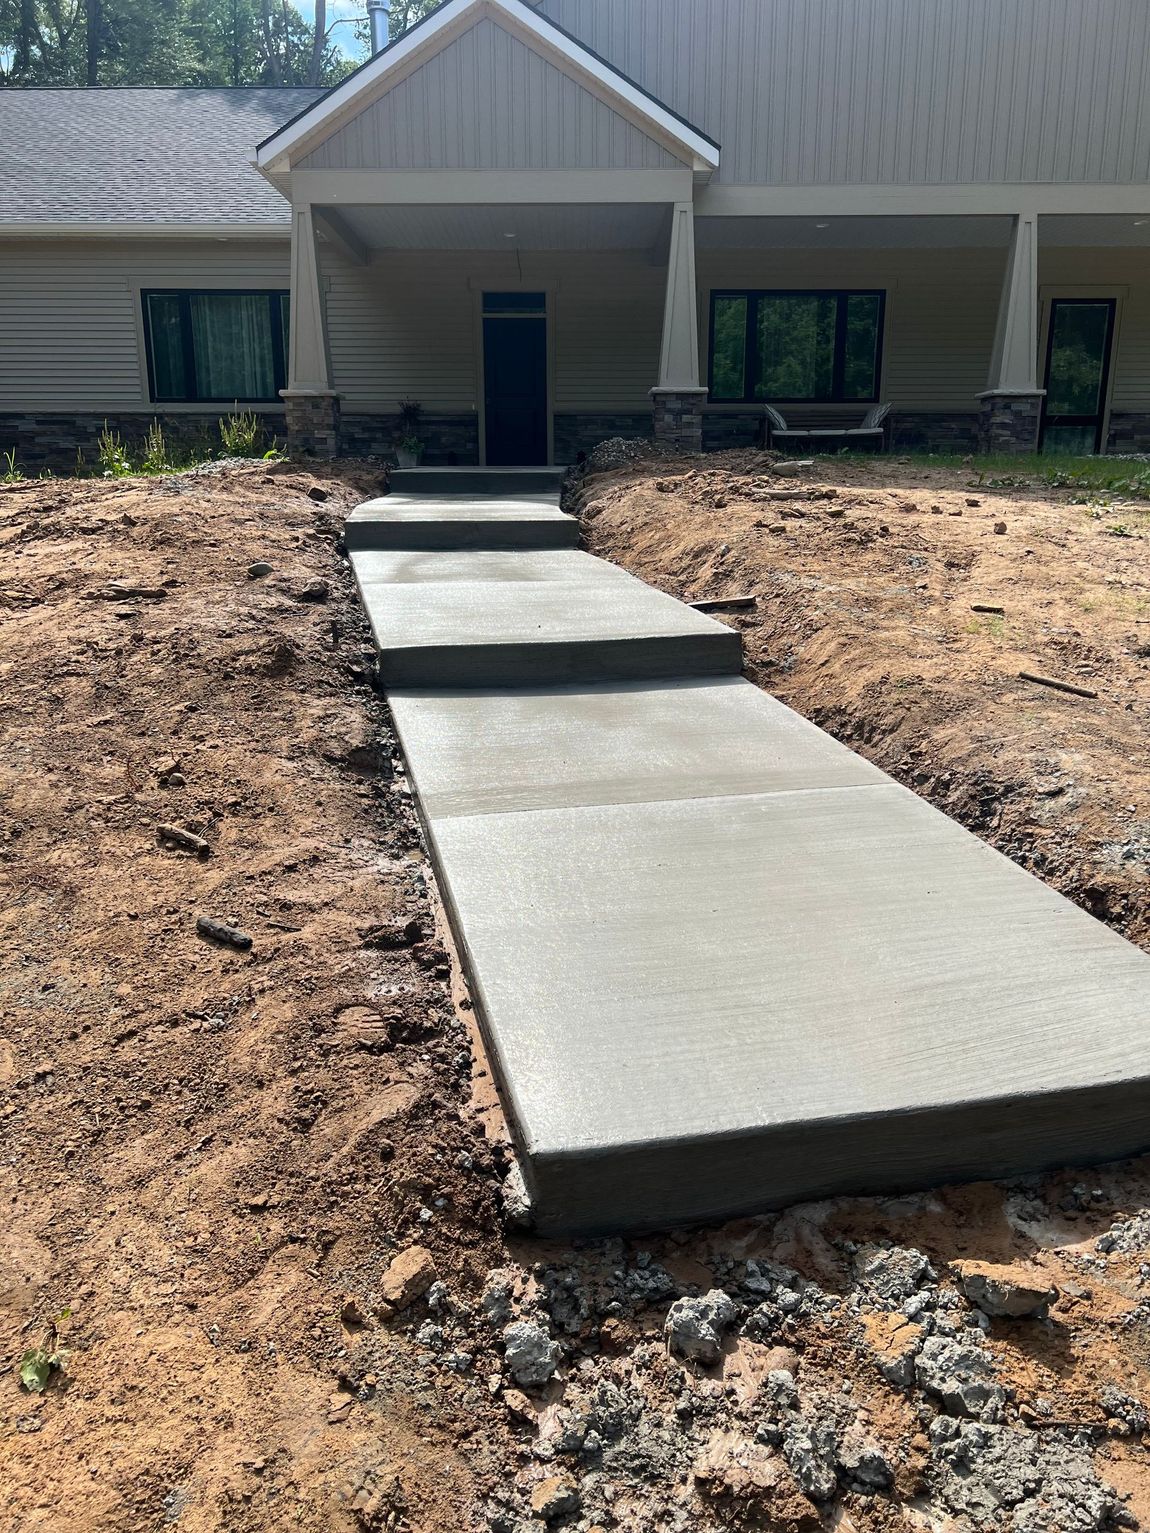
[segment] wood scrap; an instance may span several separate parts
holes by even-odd
[[[251,949],[252,939],[249,935],[234,927],[206,916],[199,916],[196,921],[197,932],[214,941],[243,950]]]
[[[181,827],[164,824],[157,826],[157,835],[160,840],[173,843],[193,852],[202,857],[210,856],[212,849],[210,843],[201,837]]]
[[[1054,678],[1048,677],[1025,671],[1019,671],[1020,679],[1070,694],[1095,700],[1099,696],[1097,691],[1086,688]]]
[[[1005,615],[1005,608],[999,605],[984,603],[972,603],[970,610],[976,613],[999,615]]]

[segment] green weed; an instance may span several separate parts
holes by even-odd
[[[97,442],[97,458],[104,477],[122,477],[131,474],[132,468],[125,445],[117,432],[111,430],[106,421]]]
[[[244,411],[221,417],[219,421],[219,435],[225,454],[229,456],[250,457],[260,456],[264,436],[262,424],[254,411]]]

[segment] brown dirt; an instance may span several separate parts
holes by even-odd
[[[378,487],[378,474],[332,477],[262,466],[164,481],[33,483],[0,493],[4,618],[0,674],[6,710],[2,792],[4,1180],[8,1212],[0,1238],[0,1299],[6,1368],[58,1317],[71,1360],[67,1382],[33,1401],[5,1386],[1,1480],[6,1528],[142,1530],[176,1518],[185,1530],[359,1527],[352,1500],[403,1464],[404,1504],[416,1526],[447,1527],[471,1504],[490,1449],[476,1436],[475,1384],[434,1390],[404,1336],[340,1321],[350,1296],[366,1314],[387,1259],[414,1237],[430,1248],[444,1280],[481,1285],[497,1235],[489,1151],[466,1118],[467,1042],[454,1021],[442,952],[378,934],[413,918],[434,936],[420,844],[402,784],[394,782],[381,705],[365,684],[367,640],[334,544],[346,508]],[[196,916],[220,918],[252,935],[247,953],[199,937]],[[192,830],[212,844],[206,860],[158,839],[161,822]],[[108,580],[126,577],[167,597],[103,600]],[[327,602],[294,599],[312,577],[331,584]],[[255,559],[275,567],[261,580],[245,574]],[[468,1176],[454,1166],[464,1152],[477,1164]]]
[[[719,615],[743,632],[750,673],[762,685],[1142,946],[1150,946],[1150,753],[1150,586],[1147,579],[1147,506],[1073,504],[1070,490],[979,486],[971,468],[919,468],[886,457],[846,463],[827,458],[790,477],[777,476],[767,455],[742,453],[596,477],[583,487],[590,547],[685,600],[755,593],[755,609]],[[1023,669],[1099,692],[1096,700],[1067,695],[1018,679]],[[1002,606],[1004,616],[974,612],[975,604]]]
[[[304,1530],[541,1533],[531,1494],[561,1470],[584,1501],[563,1528],[647,1533],[829,1526],[874,1533],[946,1528],[923,1432],[936,1408],[879,1372],[904,1319],[859,1289],[857,1253],[885,1243],[924,1251],[952,1299],[951,1261],[1025,1262],[1060,1291],[1049,1321],[994,1321],[986,1346],[1013,1395],[1006,1420],[1039,1433],[1085,1424],[1100,1473],[1150,1522],[1150,1461],[1138,1433],[1106,1418],[1102,1386],[1150,1399],[1149,1248],[1133,1225],[1108,1255],[1095,1239],[1150,1206],[1150,1164],[1139,1162],[1021,1183],[949,1188],[915,1198],[840,1200],[708,1230],[568,1247],[501,1231],[497,1180],[507,1166],[503,1130],[381,702],[369,685],[370,649],[336,542],[343,513],[378,486],[378,470],[257,465],[161,480],[46,482],[0,490],[0,689],[5,705],[0,834],[0,1115],[7,1214],[0,1236],[0,1525],[17,1533]],[[1138,862],[1108,863],[1098,847],[1139,835],[1131,699],[1141,666],[1092,615],[1138,598],[1137,543],[1111,538],[1059,498],[994,504],[1009,533],[987,532],[989,496],[957,518],[886,508],[896,501],[966,501],[965,484],[905,486],[886,462],[839,475],[840,519],[815,501],[763,508],[729,464],[668,493],[636,473],[591,482],[594,542],[676,592],[763,591],[747,642],[773,689],[827,723],[989,834],[1044,850],[1071,893],[1106,882],[1108,917],[1143,936]],[[814,1416],[850,1384],[860,1424],[884,1446],[895,1476],[892,1491],[813,1504],[758,1429],[769,1370],[790,1367]],[[784,1263],[828,1297],[766,1339],[731,1334],[710,1371],[668,1357],[662,1334],[670,1294],[721,1286],[738,1295],[748,1259]],[[509,1275],[512,1313],[544,1323],[564,1348],[561,1374],[533,1399],[512,1385],[479,1298],[494,1268]],[[426,1247],[452,1298],[446,1310],[425,1293],[395,1316],[383,1304],[384,1272],[410,1246]],[[600,1459],[561,1446],[575,1416],[600,1409],[604,1391],[634,1414]],[[1099,683],[1098,704],[1028,692],[1011,677],[1017,657]],[[19,1359],[57,1329],[70,1357],[41,1396],[20,1388]],[[1001,636],[970,623],[969,601],[999,593],[1011,610]],[[196,934],[203,914],[251,934],[247,953]],[[182,826],[211,844],[204,860],[158,837],[159,824]],[[426,1330],[431,1321],[475,1359],[459,1371]],[[117,578],[168,596],[107,599]],[[1029,750],[1056,791],[1033,794]],[[1034,554],[1010,573],[1011,539]],[[1083,596],[1099,605],[1064,634]],[[296,599],[317,578],[327,600]]]

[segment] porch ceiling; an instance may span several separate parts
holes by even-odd
[[[1150,246],[1150,206],[1145,215],[1044,215],[1039,218],[1039,238],[1042,245],[1073,247],[1092,246]]]
[[[450,205],[413,205],[391,204],[384,206],[340,206],[339,215],[361,241],[371,249],[484,250],[594,250],[647,249],[667,242],[669,210],[660,204]]]
[[[698,217],[696,221],[696,244],[699,249],[809,248],[813,249],[1007,247],[1013,222],[1007,216],[926,216],[918,217],[891,216],[877,217]]]

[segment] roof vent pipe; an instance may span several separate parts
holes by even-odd
[[[373,56],[381,52],[387,47],[389,40],[390,14],[390,0],[367,0],[367,9],[370,29],[371,51]]]

